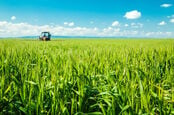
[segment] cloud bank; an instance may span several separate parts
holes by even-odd
[[[121,24],[120,23],[116,21],[110,26],[103,28],[92,27],[90,28],[86,27],[72,26],[68,26],[50,25],[34,25],[26,23],[15,23],[4,21],[0,21],[0,37],[9,37],[28,36],[38,36],[43,31],[50,31],[52,35],[57,36],[89,36],[108,37],[150,37],[174,37],[174,33],[170,32],[159,32],[161,31],[153,32],[147,32],[141,31],[138,29],[143,27],[143,24],[139,23],[123,24],[123,27],[128,27],[131,29],[121,29],[122,27],[117,25]],[[65,25],[67,25],[71,23],[66,24],[65,22]],[[172,19],[171,22],[173,21]]]
[[[64,22],[64,25],[69,26],[70,26],[70,27],[75,25],[74,22]]]

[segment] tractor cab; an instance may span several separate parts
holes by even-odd
[[[42,32],[40,37],[39,38],[40,40],[45,41],[50,41],[51,37],[51,34],[48,32]]]

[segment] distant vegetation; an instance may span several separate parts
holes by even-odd
[[[174,40],[154,40],[150,39],[144,40],[137,39],[117,40],[110,39],[106,40],[73,40],[55,40],[48,42],[29,40],[4,40],[0,40],[0,114],[51,114],[62,115],[67,114],[73,114],[80,115],[87,114],[106,115],[129,114],[165,114],[174,114]]]

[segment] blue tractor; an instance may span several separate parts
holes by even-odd
[[[46,41],[50,41],[51,40],[51,36],[50,32],[43,32],[42,32],[40,37],[39,35],[39,40]]]

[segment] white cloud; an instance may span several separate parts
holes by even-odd
[[[64,25],[68,25],[68,22],[64,22]]]
[[[124,36],[134,37],[135,36],[140,36],[138,34],[139,32],[135,30],[122,30],[122,32],[120,28],[118,28],[106,27],[108,28],[104,28],[99,34],[99,36],[106,36],[111,37],[115,36],[119,37]]]
[[[70,26],[74,26],[74,22],[64,22],[64,25]]]
[[[172,4],[163,4],[159,6],[162,6],[160,7],[167,8],[172,6]]]
[[[13,16],[12,15],[11,20],[16,20],[16,18],[17,17]]]
[[[173,23],[174,23],[174,19],[171,19],[170,22]]]
[[[108,27],[109,28],[104,28],[103,31],[104,33],[116,33],[120,32],[120,28],[116,28]],[[107,35],[108,34],[106,34],[106,35]]]
[[[121,31],[121,29],[119,28],[108,27],[106,28],[100,29],[96,27],[92,28],[82,27],[73,27],[65,26],[67,27],[56,25],[44,25],[40,26],[36,25],[32,25],[27,23],[15,23],[4,21],[0,21],[0,37],[7,37],[12,36],[10,37],[25,36],[38,36],[43,31],[50,31],[54,36],[58,35],[59,36],[132,36],[137,35],[137,32],[135,31],[130,31],[132,30],[126,31]]]
[[[166,23],[165,21],[160,21],[162,22],[158,23],[158,25],[162,26],[167,24]]]
[[[130,25],[126,24],[123,26],[127,27]]]
[[[172,32],[164,32],[159,31],[155,32],[147,32],[145,35],[148,37],[165,37],[163,38],[171,37],[172,36]]]
[[[132,28],[142,28],[143,26],[143,24],[141,23],[132,23],[130,24]]]
[[[124,17],[127,19],[137,19],[141,17],[141,12],[137,11],[138,10],[135,10],[127,12],[126,13]]]
[[[98,35],[98,33],[100,33],[98,28],[94,27],[96,28],[77,27],[71,27],[68,25],[74,25],[70,23],[69,22],[67,27],[56,25],[44,25],[40,26],[36,25],[32,25],[27,23],[15,23],[4,21],[0,21],[0,37],[11,36],[11,37],[20,36],[35,36],[40,35],[40,32],[45,31],[50,31],[53,35],[68,36],[82,36],[93,35]]]
[[[8,37],[27,36],[38,36],[43,31],[50,31],[52,35],[57,36],[96,36],[104,37],[102,36],[109,37],[115,37],[115,36],[119,37],[123,36],[132,37],[146,37],[144,36],[153,37],[174,37],[174,33],[170,32],[146,32],[146,33],[137,29],[138,28],[133,28],[129,30],[122,30],[121,28],[111,27],[101,28],[93,27],[95,28],[81,27],[77,27],[73,26],[73,27],[68,26],[50,25],[44,25],[38,26],[40,25],[34,25],[26,23],[16,23],[4,21],[0,21],[0,37]],[[138,24],[139,23],[133,23],[128,25],[131,27],[132,25],[134,26]]]
[[[74,26],[74,22],[70,22],[69,25],[70,26]]]
[[[115,26],[119,26],[119,22],[118,21],[114,21],[112,24],[113,28]]]

